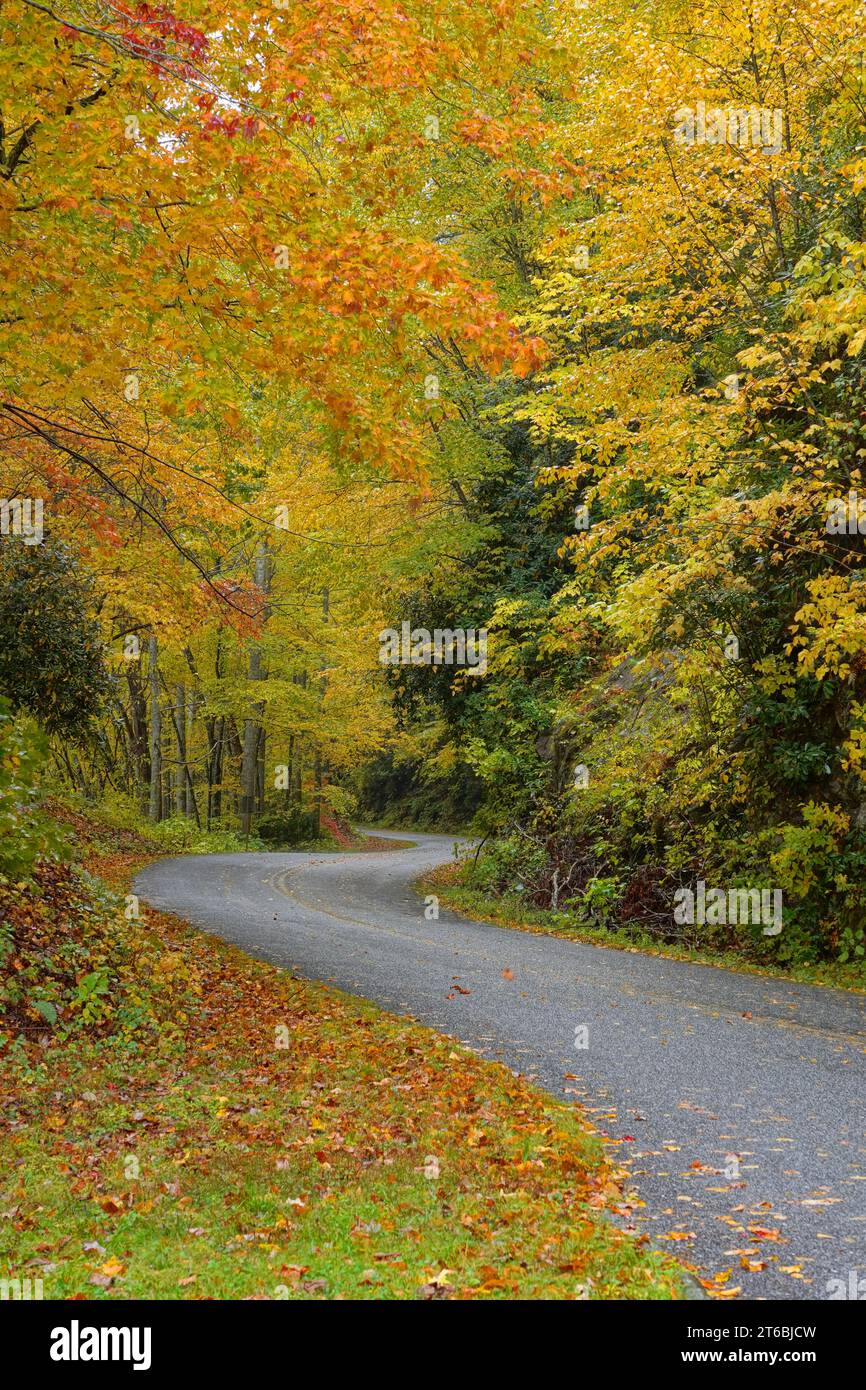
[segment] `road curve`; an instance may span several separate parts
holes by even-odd
[[[861,996],[535,935],[470,921],[443,909],[437,920],[426,920],[423,899],[409,886],[422,872],[453,857],[453,837],[412,834],[412,849],[344,854],[271,853],[198,856],[159,861],[139,874],[136,891],[152,906],[175,913],[260,958],[365,997],[393,1012],[406,1013],[520,1072],[558,1096],[579,1100],[630,1166],[642,1203],[633,1213],[633,1224],[708,1277],[730,1269],[728,1285],[750,1298],[827,1299],[862,1278],[861,1297],[866,1296],[866,1000]],[[689,1238],[667,1243],[670,1232],[686,1233]]]

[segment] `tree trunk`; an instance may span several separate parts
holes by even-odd
[[[266,733],[265,728],[260,728],[257,752],[257,790],[256,795],[257,809],[260,813],[264,811],[265,785],[265,761]]]
[[[259,735],[264,709],[263,704],[254,704],[253,715],[245,721],[241,770],[241,831],[244,836],[249,836],[255,804],[257,781]],[[264,594],[268,581],[268,560],[266,547],[262,546],[256,556],[255,580],[257,586]],[[254,644],[250,649],[248,680],[253,681],[263,680],[261,650],[259,644]]]
[[[301,809],[303,808],[303,779],[304,757],[304,743],[302,734],[298,734],[294,743],[295,752],[293,774],[294,779],[293,798],[296,805]],[[296,683],[305,691],[307,687],[307,673],[304,669],[296,679]]]
[[[220,820],[222,809],[222,790],[221,786],[223,773],[225,733],[225,716],[221,716],[213,722],[212,762],[209,777],[214,789],[210,800],[209,823]]]
[[[321,828],[322,774],[323,766],[321,746],[317,741],[315,755],[315,832],[316,838],[320,836]],[[329,590],[326,586],[322,591],[322,612],[323,622],[327,624],[329,613]],[[327,687],[327,679],[323,673],[319,685],[319,708],[320,712],[319,727],[321,727],[321,709]],[[326,656],[322,653],[321,664],[323,668],[326,664]]]
[[[285,803],[288,808],[292,804],[294,786],[293,779],[295,737],[292,733],[289,738],[288,751],[286,784],[284,794]]]
[[[158,822],[161,817],[161,774],[162,770],[161,747],[161,719],[159,707],[158,647],[156,637],[152,635],[149,640],[150,729],[150,774],[149,819],[153,822]]]
[[[191,764],[193,760],[194,734],[194,725],[196,709],[196,693],[193,689],[187,692],[186,707],[185,755],[186,767],[186,816],[191,817],[197,814],[197,805],[193,785]]]
[[[186,791],[186,725],[185,690],[182,682],[175,685],[175,714],[174,718],[177,754],[175,783],[174,788],[174,806],[176,815],[184,816],[187,810]]]
[[[131,734],[130,739],[135,767],[136,781],[136,794],[144,810],[147,800],[147,790],[150,778],[149,756],[147,726],[147,710],[146,693],[141,681],[139,666],[127,663],[126,678],[130,696],[129,719]]]

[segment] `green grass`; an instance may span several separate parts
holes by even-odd
[[[39,1273],[42,1260],[46,1296],[114,1298],[249,1297],[415,1297],[437,1278],[456,1295],[551,1298],[663,1298],[676,1294],[676,1267],[614,1231],[585,1202],[605,1189],[600,1146],[563,1107],[537,1108],[520,1087],[428,1038],[408,1095],[394,1094],[401,1082],[379,1065],[372,1070],[358,1049],[313,1110],[307,1085],[287,1091],[276,1072],[269,1085],[206,1075],[186,1076],[153,1106],[159,1071],[147,1081],[124,1061],[113,1068],[73,1067],[64,1075],[60,1102],[52,1091],[29,1098],[18,1113],[23,1121],[3,1155],[18,1177],[3,1194],[3,1207],[16,1212],[3,1226],[0,1262],[12,1272]],[[402,1049],[419,1041],[420,1031],[405,1026],[388,1040]],[[428,1149],[438,1160],[439,1178],[423,1176]],[[363,1015],[341,999],[353,1028],[363,1027]],[[348,1086],[354,1094],[331,1110],[335,1094]],[[140,1165],[135,1180],[123,1166],[132,1155]],[[443,1097],[461,1098],[460,1119]],[[382,1046],[372,1019],[366,1037]],[[322,1131],[309,1128],[319,1115],[325,1116]],[[133,1118],[146,1105],[147,1120]],[[561,1152],[549,1157],[551,1139]]]

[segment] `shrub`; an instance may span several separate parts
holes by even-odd
[[[256,833],[268,847],[283,845],[295,845],[315,838],[317,829],[315,814],[297,807],[290,807],[285,810],[266,812],[256,824]]]
[[[0,696],[0,878],[15,880],[30,877],[37,859],[62,853],[65,843],[59,831],[39,810],[40,795],[37,776],[47,754],[47,740],[32,724],[13,718],[8,700]]]

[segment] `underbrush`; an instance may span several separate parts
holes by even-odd
[[[866,971],[861,954],[821,951],[815,934],[803,929],[795,911],[783,908],[783,930],[776,936],[764,935],[762,921],[725,925],[676,923],[673,894],[690,878],[642,869],[622,872],[595,858],[584,842],[558,840],[554,851],[563,855],[558,861],[549,845],[534,844],[527,836],[515,835],[484,844],[478,852],[426,875],[421,885],[425,891],[435,891],[443,903],[474,918],[599,944],[783,976],[805,982],[859,990],[866,988]],[[702,870],[711,883],[712,870]]]
[[[191,977],[180,956],[167,949],[141,918],[135,896],[118,892],[80,866],[49,863],[38,865],[29,884],[0,881],[0,1053],[35,1042],[66,1041],[85,1033],[135,1046],[148,1034],[176,1035],[183,1028],[193,1001]]]

